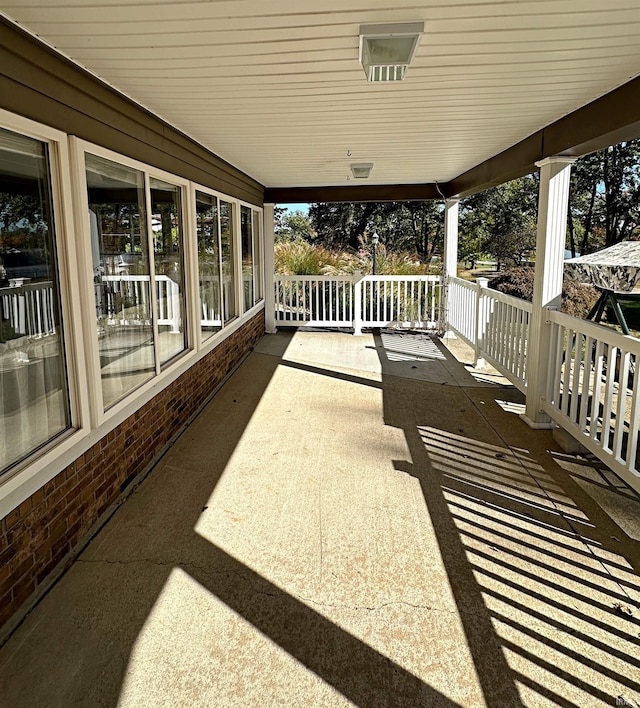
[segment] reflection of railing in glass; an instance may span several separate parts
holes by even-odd
[[[219,277],[215,275],[200,275],[201,327],[215,327],[219,328],[223,325],[221,316],[219,280]],[[229,275],[223,278],[223,297],[225,301],[232,300],[234,296],[233,289],[233,280]]]
[[[56,321],[53,289],[51,280],[42,282],[0,289],[0,315],[2,320],[8,324],[16,335],[32,337],[40,337],[56,333]]]
[[[103,315],[107,317],[107,324],[123,326],[131,325],[150,324],[149,314],[151,310],[148,303],[150,276],[102,276],[105,308]],[[168,276],[159,275],[155,277],[158,314],[158,326],[171,326],[171,332],[180,333],[180,286]]]

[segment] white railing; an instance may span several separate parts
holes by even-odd
[[[108,325],[130,326],[135,325],[151,325],[150,286],[150,275],[119,275],[101,277],[102,285],[97,283],[97,287],[102,289],[102,293],[97,293],[98,313],[106,316]],[[166,275],[155,276],[158,319],[159,326],[169,325],[174,333],[179,332],[181,322],[180,289],[178,284]]]
[[[436,275],[416,276],[391,275],[387,276],[365,276],[356,283],[354,295],[356,306],[354,328],[357,334],[364,327],[384,327],[391,326],[421,329],[438,329],[441,325],[441,312],[442,278]]]
[[[0,289],[0,316],[14,331],[17,336],[40,337],[56,333],[56,319],[53,289],[51,280]]]
[[[281,326],[352,327],[357,335],[363,327],[375,327],[398,326],[424,329],[441,327],[441,300],[442,280],[440,276],[361,276],[356,274],[339,276],[275,276],[275,323]]]
[[[521,299],[506,295],[477,283],[472,283],[456,278],[450,278],[447,291],[447,316],[448,328],[474,348],[476,360],[485,359],[500,372],[515,386],[525,392],[527,379],[526,362],[531,311],[531,303]]]
[[[477,343],[476,337],[477,331],[479,299],[481,289],[479,284],[457,278],[449,278],[446,296],[447,310],[447,327],[454,332],[469,345],[475,348]]]
[[[329,327],[353,327],[354,311],[354,285],[358,277],[349,275],[339,276],[309,276],[297,275],[287,276],[275,275],[275,323],[282,325]]]
[[[640,360],[640,340],[620,334],[608,328],[555,311],[548,309],[548,321],[552,329],[548,384],[546,397],[543,401],[543,409],[551,418],[602,460],[636,489],[640,489],[640,474],[637,461],[640,418],[640,379],[638,367]]]
[[[519,298],[513,297],[488,288],[481,288],[478,325],[479,350],[484,358],[522,391],[526,391],[527,377],[526,365],[531,311],[531,303]]]

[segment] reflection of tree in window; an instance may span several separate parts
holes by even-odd
[[[235,296],[235,273],[233,243],[233,204],[220,200],[220,207],[221,250],[222,256],[223,290],[225,323],[229,321],[237,316],[237,308]]]
[[[242,253],[243,282],[244,304],[245,311],[251,308],[254,302],[253,263],[252,222],[252,211],[249,207],[241,206],[241,231]]]
[[[87,153],[85,160],[93,273],[99,358],[104,408],[109,407],[156,374],[151,303],[150,272],[145,212],[144,174],[140,171]]]
[[[181,187],[152,177],[150,183],[152,218],[152,229],[154,240],[157,316],[159,339],[158,345],[161,365],[166,363],[186,349],[186,328],[184,324],[185,307],[184,302],[184,264],[182,234],[181,203]]]
[[[0,370],[2,374],[0,388],[0,439],[8,443],[0,446],[0,474],[70,427],[71,421],[65,361],[56,247],[56,237],[53,217],[48,146],[40,141],[0,129]]]
[[[198,249],[199,286],[200,296],[200,323],[203,340],[207,338],[222,327],[220,261],[217,197],[196,190],[196,214]]]

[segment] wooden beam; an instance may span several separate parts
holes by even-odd
[[[619,142],[640,138],[640,76],[622,86],[587,104],[531,135],[505,151],[485,161],[454,179],[447,186],[447,197],[463,197],[535,171],[535,162],[557,155],[567,155],[576,157],[605,148]]]
[[[293,203],[350,202],[407,201],[414,201],[442,199],[446,196],[445,185],[426,184],[409,184],[377,185],[373,184],[346,186],[300,187],[265,188],[265,202],[278,204]]]

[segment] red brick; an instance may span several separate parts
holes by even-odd
[[[5,517],[5,522],[8,531],[13,528],[20,519],[20,513],[19,508],[16,508]]]
[[[126,495],[135,476],[148,467],[182,429],[193,414],[246,352],[250,351],[263,333],[263,320],[258,316],[224,341],[214,350],[100,440],[5,518],[0,525],[0,583],[9,588],[0,601],[0,626],[15,614],[39,584],[43,583],[60,564],[69,565],[71,551],[100,517],[122,494]]]

